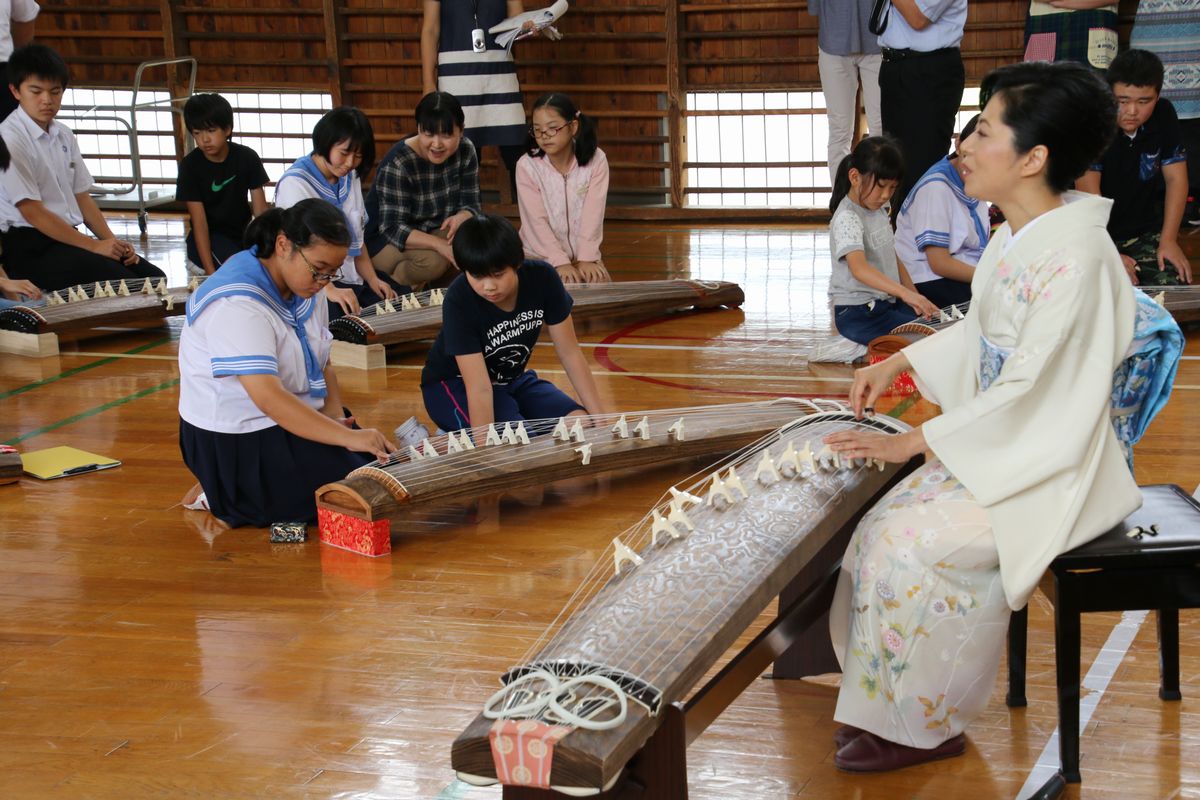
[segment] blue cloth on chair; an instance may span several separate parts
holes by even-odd
[[[1179,326],[1170,314],[1143,291],[1134,288],[1137,303],[1134,338],[1126,357],[1114,373],[1112,396],[1113,425],[1118,439],[1124,448],[1131,467],[1133,459],[1132,448],[1142,437],[1153,419],[1167,403],[1184,346],[1184,337]]]

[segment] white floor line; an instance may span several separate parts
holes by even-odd
[[[1080,733],[1085,730],[1111,679],[1127,652],[1149,611],[1124,611],[1121,621],[1116,625],[1082,681],[1082,689],[1091,691],[1080,699]],[[1059,730],[1057,726],[1041,753],[1035,765],[1017,796],[1018,800],[1028,798],[1052,777],[1059,769]]]

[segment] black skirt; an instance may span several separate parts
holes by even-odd
[[[199,481],[213,515],[232,527],[247,526],[264,527],[276,522],[316,522],[315,490],[322,485],[342,479],[351,471],[369,462],[369,455],[305,439],[276,426],[253,432],[237,434],[217,433],[196,427],[180,419],[180,445],[184,462]]]

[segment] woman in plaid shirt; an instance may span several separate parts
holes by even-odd
[[[478,160],[474,145],[463,137],[464,114],[461,105],[451,94],[433,91],[422,98],[415,111],[417,134],[394,144],[380,163],[374,183],[365,200],[369,220],[365,232],[366,247],[376,270],[414,288],[442,278],[448,271],[456,270],[451,245],[457,227],[480,211]]]

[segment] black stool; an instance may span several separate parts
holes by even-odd
[[[1200,608],[1200,504],[1176,485],[1142,486],[1143,506],[1122,523],[1095,540],[1059,556],[1051,564],[1054,609],[1059,726],[1060,772],[1032,796],[1037,800],[1059,797],[1067,783],[1081,782],[1079,769],[1080,635],[1081,614],[1086,612],[1154,609],[1157,615],[1161,674],[1160,699],[1180,700],[1178,608]],[[1009,630],[1009,689],[1006,703],[1011,707],[1026,706],[1025,675],[1027,608],[1012,614]],[[1135,536],[1128,535],[1140,528],[1144,532]]]

